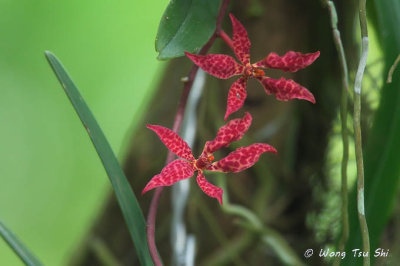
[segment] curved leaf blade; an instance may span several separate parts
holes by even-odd
[[[32,266],[38,266],[43,265],[34,255],[17,237],[0,219],[0,235],[13,250],[18,257],[27,265]]]
[[[159,26],[155,44],[156,50],[159,54],[157,58],[163,60],[183,56],[185,51],[192,52],[196,52],[204,45],[214,32],[216,27],[216,20],[220,4],[220,0],[171,0],[162,17]]]
[[[135,196],[128,181],[105,136],[86,103],[79,92],[77,88],[56,56],[47,50],[45,54],[48,61],[70,100],[82,123],[86,129],[93,144],[100,158],[114,189],[117,199],[127,225],[139,259],[142,265],[153,265],[148,248],[145,228],[146,226],[145,219]]]

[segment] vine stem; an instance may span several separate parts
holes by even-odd
[[[155,241],[155,225],[158,203],[164,187],[159,187],[155,190],[150,206],[147,221],[147,237],[149,250],[152,257],[153,261],[156,266],[161,266],[162,264],[160,257],[158,253]],[[188,75],[187,79],[185,79],[184,87],[181,95],[177,111],[175,116],[172,130],[176,133],[178,133],[180,129],[183,119],[188,96],[192,86],[198,70],[198,66],[194,65],[193,66]],[[224,0],[221,5],[216,21],[216,29],[214,33],[210,38],[207,43],[203,46],[199,53],[203,55],[206,54],[211,47],[218,36],[221,29],[221,24],[224,16],[228,7],[230,0]],[[165,165],[166,165],[173,161],[175,155],[169,150],[167,157]]]
[[[339,243],[339,251],[344,252],[346,243],[349,235],[348,201],[347,172],[349,152],[349,145],[347,125],[348,102],[349,84],[348,71],[344,48],[341,39],[340,32],[337,27],[338,23],[338,19],[336,9],[334,4],[331,0],[327,0],[326,3],[328,7],[331,20],[331,24],[334,42],[339,56],[340,66],[342,74],[342,79],[341,102],[340,106],[341,128],[342,142],[343,148],[341,168],[341,182],[342,210],[342,234]],[[334,265],[340,265],[340,257],[335,259]]]
[[[355,147],[357,167],[357,199],[358,215],[361,231],[363,250],[368,255],[363,257],[363,266],[370,266],[370,246],[368,228],[365,215],[364,192],[364,168],[363,163],[362,142],[360,118],[361,108],[361,94],[362,80],[368,56],[368,45],[369,45],[367,24],[366,11],[366,0],[359,0],[359,14],[362,43],[362,51],[356,75],[354,89],[354,117],[353,122],[355,138]]]

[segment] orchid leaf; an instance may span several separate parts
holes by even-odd
[[[153,265],[148,248],[145,228],[146,228],[144,217],[136,198],[128,181],[104,134],[77,88],[56,56],[47,50],[45,53],[47,59],[65,91],[89,135],[107,173],[112,185],[135,247],[137,255],[142,265]]]
[[[33,255],[33,254],[17,237],[0,219],[0,235],[13,250],[26,265],[33,266],[39,266],[43,264]]]

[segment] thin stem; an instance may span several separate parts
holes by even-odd
[[[399,64],[400,60],[400,54],[399,54],[394,63],[391,67],[388,74],[387,83],[391,83],[392,81],[392,79],[393,73],[398,64]]]
[[[158,187],[155,191],[150,206],[147,221],[147,237],[149,250],[155,265],[158,266],[162,265],[162,263],[158,253],[155,241],[155,225],[158,203],[164,187]],[[186,79],[179,103],[172,130],[176,133],[178,133],[180,129],[183,120],[184,112],[189,93],[193,84],[193,82],[198,70],[198,66],[194,64],[188,75],[188,79]],[[220,8],[218,16],[216,20],[216,29],[214,33],[200,51],[199,54],[205,54],[210,49],[216,38],[218,33],[221,29],[221,25],[224,14],[225,14],[230,1],[231,0],[224,0]],[[165,164],[172,162],[174,158],[174,154],[169,150]]]
[[[334,3],[331,1],[325,1],[329,9],[334,42],[339,56],[340,66],[342,74],[342,79],[341,102],[340,108],[341,126],[341,131],[343,148],[341,170],[341,185],[342,207],[342,235],[339,244],[339,251],[344,252],[345,247],[349,234],[348,205],[347,171],[349,148],[347,125],[347,117],[348,109],[347,111],[348,99],[349,83],[347,63],[343,46],[341,39],[340,32],[337,27],[338,19],[336,9]],[[340,265],[340,256],[335,261],[334,265]]]
[[[222,40],[233,50],[234,50],[233,43],[229,36],[221,29],[218,33],[219,37],[221,37]]]
[[[359,0],[359,15],[361,32],[362,42],[362,51],[355,80],[354,91],[354,121],[355,147],[357,167],[357,197],[358,215],[361,231],[363,248],[363,252],[367,252],[368,256],[363,257],[363,266],[370,266],[370,246],[368,228],[365,215],[364,196],[364,168],[363,163],[362,142],[360,118],[361,108],[361,94],[362,80],[368,56],[368,46],[369,44],[368,35],[366,13],[366,0]]]

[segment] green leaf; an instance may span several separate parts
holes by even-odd
[[[400,31],[397,29],[400,24],[400,2],[397,0],[376,1],[371,1],[368,12],[374,15],[373,21],[377,23],[377,31],[379,35],[385,59],[385,68],[383,80],[385,81],[384,87],[382,88],[380,104],[376,112],[374,122],[370,132],[364,155],[365,177],[365,205],[366,217],[369,229],[369,233],[371,246],[371,259],[374,259],[374,252],[379,246],[379,242],[382,234],[393,212],[394,203],[397,198],[399,184],[400,170],[400,137],[400,69],[396,69],[394,74],[392,83],[388,84],[386,82],[387,76],[389,69],[400,52]],[[351,195],[350,209],[350,235],[347,247],[348,261],[346,258],[346,265],[362,265],[362,259],[353,258],[353,254],[351,250],[357,248],[361,249],[362,245],[357,213],[356,196],[356,191],[354,190]]]
[[[156,39],[156,51],[159,52],[158,59],[168,59],[183,56],[185,51],[192,52],[197,52],[208,40],[214,32],[216,27],[216,20],[220,4],[220,0],[171,0],[164,13],[161,19]]]
[[[114,154],[107,140],[89,108],[79,92],[77,88],[56,56],[47,50],[45,53],[47,59],[65,91],[80,119],[87,131],[108,175],[111,182],[134,244],[136,249],[137,254],[142,265],[153,265],[148,248],[146,234],[146,226],[143,214],[129,183]]]
[[[17,237],[0,219],[0,235],[20,258],[25,264],[30,266],[43,265]]]

